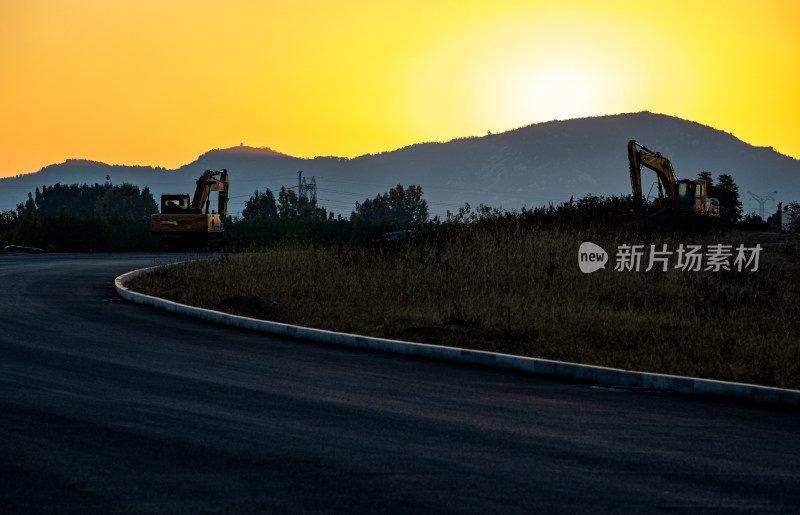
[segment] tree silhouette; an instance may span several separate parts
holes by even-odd
[[[311,221],[323,221],[327,219],[327,209],[317,206],[317,202],[315,198],[309,199],[306,195],[298,196],[296,192],[282,187],[279,196],[277,204],[278,214],[281,219],[297,219]]]
[[[706,182],[707,191],[709,197],[716,198],[710,193],[713,188],[713,182],[712,173],[705,171],[703,171],[698,174],[698,178]]]
[[[703,171],[698,174],[698,177],[706,181],[707,191],[708,198],[718,198],[720,209],[720,221],[726,224],[733,225],[739,223],[742,219],[742,204],[739,198],[738,187],[730,174],[720,174],[716,183],[714,183],[710,172]]]
[[[372,222],[382,222],[419,225],[428,221],[428,204],[422,197],[423,193],[421,186],[411,185],[405,188],[399,184],[387,192],[372,199],[367,199],[362,203],[356,202],[355,210],[351,214],[351,220],[362,220]]]
[[[8,211],[4,210],[0,212],[0,234],[13,229],[17,222],[17,214],[13,211]]]
[[[246,220],[253,220],[266,219],[273,220],[278,218],[278,210],[275,198],[273,192],[268,188],[265,193],[261,193],[257,190],[245,203],[242,213],[242,217]]]
[[[146,186],[140,193],[139,187],[131,184],[123,183],[124,184],[107,187],[95,203],[94,214],[111,218],[134,219],[140,219],[147,218],[157,211],[157,206],[152,195]]]
[[[17,205],[17,212],[20,217],[32,215],[56,214],[66,212],[85,217],[91,217],[97,215],[137,219],[145,217],[157,210],[157,206],[150,190],[146,187],[140,192],[139,187],[131,184],[111,185],[110,183],[89,185],[84,184],[63,185],[59,183],[49,186],[44,186],[41,190],[37,187],[34,194],[29,193],[27,202]]]
[[[790,230],[796,231],[800,231],[800,202],[795,201],[789,202],[786,206],[786,210],[788,211],[788,215],[790,226]]]

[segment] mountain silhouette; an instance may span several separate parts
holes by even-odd
[[[680,118],[645,112],[537,123],[502,133],[437,142],[422,143],[378,154],[369,154],[350,159],[332,156],[307,159],[293,157],[270,149],[244,146],[212,150],[174,171],[158,167],[112,165],[75,159],[46,167],[35,173],[0,180],[0,209],[12,209],[27,198],[27,193],[42,185],[105,182],[108,175],[112,184],[126,182],[149,188],[157,198],[162,193],[193,193],[195,180],[205,169],[228,169],[231,179],[230,212],[236,216],[253,192],[297,186],[299,170],[308,181],[315,176],[319,204],[336,213],[349,214],[356,202],[379,195],[397,184],[421,184],[432,216],[456,210],[466,202],[513,209],[558,203],[587,195],[630,194],[627,154],[627,143],[631,138],[671,159],[677,178],[695,178],[700,171],[731,175],[737,183],[745,212],[757,209],[747,192],[762,196],[777,190],[775,202],[800,200],[800,161],[767,148],[748,145],[727,132]],[[646,193],[657,179],[654,173],[643,171],[642,186]]]

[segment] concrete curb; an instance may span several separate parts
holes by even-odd
[[[794,407],[800,407],[800,391],[723,381],[640,372],[465,349],[369,337],[265,321],[181,304],[130,290],[124,285],[131,279],[138,275],[159,267],[150,267],[129,272],[115,278],[115,288],[120,296],[130,301],[160,308],[172,312],[230,326],[319,342],[393,353],[488,366],[561,377],[615,387],[660,390],[735,400]]]

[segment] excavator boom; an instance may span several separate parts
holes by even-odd
[[[641,173],[641,167],[635,140],[630,140],[628,144],[628,155],[630,166],[630,177],[632,188],[633,197],[638,198],[642,196]]]
[[[659,192],[663,191],[669,202],[674,202],[676,198],[676,178],[670,161],[659,153],[652,151],[641,145],[638,145],[634,140],[630,140],[628,144],[628,154],[630,165],[630,172],[633,194],[633,196],[642,197],[641,176],[641,170],[643,166],[653,170],[657,175],[659,182]]]
[[[196,182],[196,189],[190,206],[195,209],[204,209],[206,203],[212,191],[216,191],[220,193],[219,197],[218,212],[223,218],[226,216],[227,204],[228,178],[227,169],[221,172],[217,171],[206,170],[202,176]]]

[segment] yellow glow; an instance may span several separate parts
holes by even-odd
[[[209,149],[238,145],[266,146],[297,156],[331,155],[350,156],[393,149],[413,143],[502,131],[540,121],[646,110],[678,116],[725,130],[752,144],[773,146],[779,151],[800,158],[800,143],[794,123],[800,116],[798,57],[800,53],[800,1],[495,1],[375,1],[337,2],[309,0],[291,2],[120,0],[0,0],[0,177],[30,172],[74,156],[119,164],[146,164],[176,168]]]

